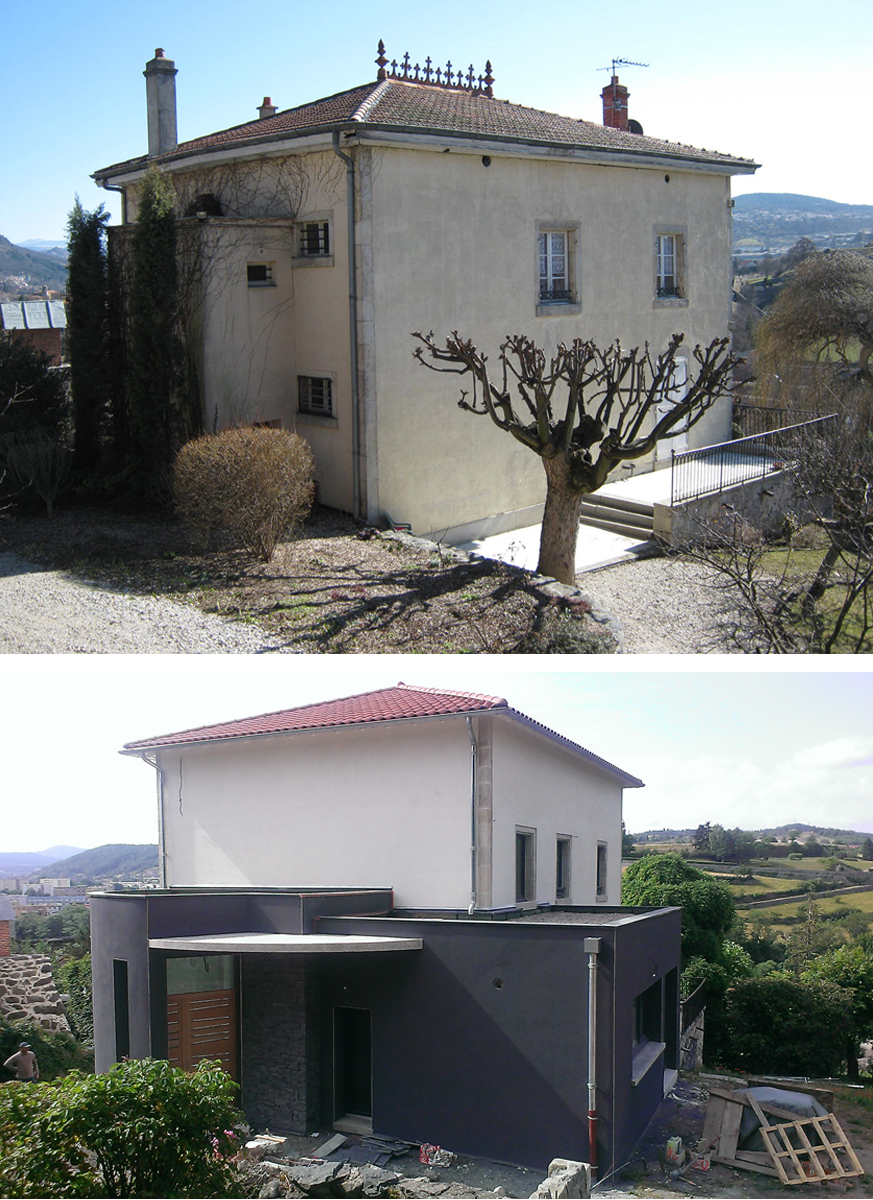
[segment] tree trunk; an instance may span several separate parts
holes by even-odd
[[[563,583],[571,585],[575,583],[575,560],[579,515],[584,493],[575,490],[571,484],[568,457],[565,453],[543,460],[547,481],[547,488],[542,527],[539,559],[537,569],[540,574],[550,576]]]

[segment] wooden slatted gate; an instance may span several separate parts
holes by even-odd
[[[190,1072],[203,1060],[219,1061],[230,1076],[238,1081],[238,1059],[236,997],[233,990],[214,991],[172,995],[167,998],[168,1058],[171,1065]]]

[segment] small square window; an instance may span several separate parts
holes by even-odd
[[[556,851],[556,900],[568,899],[570,895],[570,863],[571,841],[569,837],[558,837]]]
[[[301,223],[298,227],[298,252],[301,257],[311,257],[326,256],[330,254],[330,234],[328,221],[310,221]]]
[[[270,286],[274,286],[273,273],[273,264],[268,262],[252,262],[247,264],[247,282],[249,287]]]
[[[325,377],[298,376],[298,408],[301,413],[324,416],[333,416],[332,380]]]
[[[535,836],[534,831],[516,830],[516,903],[532,903],[535,899]]]

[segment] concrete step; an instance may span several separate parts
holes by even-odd
[[[588,500],[583,502],[580,513],[580,523],[638,540],[645,541],[653,536],[653,505],[634,501],[614,500],[610,497],[593,496]]]

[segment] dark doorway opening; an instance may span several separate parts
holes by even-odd
[[[372,1119],[372,1058],[371,1013],[369,1009],[337,1007],[334,1011],[334,1117],[337,1128],[344,1122],[370,1126]]]

